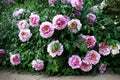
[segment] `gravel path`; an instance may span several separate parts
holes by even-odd
[[[15,73],[4,71],[0,71],[0,80],[120,80],[120,75],[116,74],[101,74],[94,76],[89,76],[91,75],[87,76],[66,76],[58,77],[54,76],[56,77],[52,77],[45,75],[37,75],[25,74],[21,74]]]

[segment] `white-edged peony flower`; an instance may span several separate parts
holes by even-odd
[[[112,47],[111,53],[114,55],[119,54],[120,52],[120,44],[115,44],[117,45],[113,46]]]
[[[23,20],[19,21],[17,25],[20,30],[23,29],[28,29],[29,25],[26,20]]]
[[[48,44],[47,51],[49,54],[50,55],[53,57],[56,57],[57,55],[60,56],[63,52],[63,46],[57,39],[56,41],[52,41],[49,45]]]
[[[69,21],[68,24],[68,29],[72,31],[73,33],[77,33],[79,30],[80,32],[80,30],[82,26],[81,22],[79,22],[81,21],[77,19],[73,19]]]
[[[30,37],[31,39],[32,34],[29,29],[22,29],[24,30],[20,30],[20,31],[19,35],[18,35],[21,41],[24,42],[29,41]]]

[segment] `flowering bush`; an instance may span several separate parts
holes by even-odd
[[[36,0],[30,0],[32,1],[25,0],[20,3],[14,2],[12,6],[12,4],[8,6],[8,10],[2,10],[5,12],[0,13],[0,15],[3,15],[1,19],[0,19],[2,22],[0,23],[1,29],[0,27],[1,32],[0,37],[1,35],[0,42],[0,48],[4,48],[7,52],[7,54],[4,58],[0,59],[2,62],[0,65],[5,68],[9,67],[13,69],[22,70],[26,69],[27,71],[34,72],[34,71],[45,72],[51,75],[57,74],[68,75],[77,74],[75,75],[82,74],[87,74],[92,73],[94,74],[98,72],[103,73],[103,72],[111,70],[115,72],[119,72],[120,70],[118,65],[120,65],[119,55],[120,45],[120,35],[119,37],[120,31],[115,23],[114,25],[114,20],[110,19],[107,15],[102,12],[104,12],[102,8],[104,7],[103,5],[101,9],[100,1],[98,0],[94,1],[90,0],[41,0],[34,1]],[[10,56],[9,52],[13,52]],[[23,3],[25,4],[20,4]]]

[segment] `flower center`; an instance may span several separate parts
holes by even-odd
[[[89,65],[86,63],[83,63],[81,64],[85,67],[83,68],[87,68]]]
[[[71,25],[72,28],[76,28],[77,24],[75,21],[71,24]]]
[[[44,30],[47,31],[49,30],[49,26],[45,25],[47,26],[44,26]]]
[[[13,62],[18,62],[19,60],[17,56],[13,58]]]
[[[75,64],[79,64],[79,60],[77,58],[75,61]]]
[[[32,18],[31,21],[32,22],[34,23],[35,19],[36,18]]]
[[[91,44],[92,43],[92,39],[89,38],[87,41],[87,44]]]
[[[78,0],[78,2],[82,3],[82,0]]]
[[[22,32],[21,35],[24,36],[26,35],[26,32]]]
[[[96,57],[93,53],[92,55],[91,53],[90,58],[92,60],[96,59]]]
[[[117,50],[118,48],[117,44],[116,46],[113,46],[112,48],[113,50]]]
[[[52,49],[51,47],[52,52],[56,52],[60,47],[59,43],[54,43],[56,44],[52,45]]]
[[[106,49],[108,47],[106,45],[102,45],[101,47],[102,49]]]
[[[66,22],[65,21],[61,19],[60,19],[57,21],[57,25],[61,26],[62,25]]]

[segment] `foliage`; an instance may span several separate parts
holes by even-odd
[[[82,34],[80,33],[87,35],[94,35],[97,41],[97,45],[93,48],[98,51],[98,46],[100,42],[105,42],[112,46],[113,45],[120,42],[120,31],[119,26],[115,25],[113,20],[105,14],[103,14],[101,9],[98,13],[96,13],[97,18],[97,22],[93,25],[88,25],[87,23],[86,16],[90,11],[91,13],[90,8],[100,2],[100,0],[92,1],[94,0],[84,0],[84,6],[83,10],[80,11],[81,16],[75,16],[73,12],[74,12],[75,8],[72,8],[70,4],[63,4],[59,1],[54,4],[54,6],[49,5],[48,1],[46,0],[16,0],[16,2],[12,4],[2,3],[0,5],[2,5],[2,9],[0,9],[0,17],[1,15],[0,22],[0,48],[2,48],[6,50],[7,51],[7,55],[2,59],[0,61],[1,68],[8,68],[24,70],[25,69],[31,72],[36,72],[32,69],[31,64],[31,63],[33,59],[40,59],[44,60],[45,64],[46,67],[44,68],[43,72],[53,75],[59,74],[62,75],[71,75],[88,74],[90,73],[95,74],[98,72],[98,68],[101,63],[104,63],[108,66],[106,67],[117,73],[119,73],[120,71],[119,67],[120,63],[120,54],[114,56],[111,54],[108,56],[101,56],[100,62],[96,65],[95,65],[91,71],[87,73],[82,71],[78,69],[74,70],[68,66],[68,58],[74,54],[81,56],[83,59],[89,49],[83,44],[81,39],[79,39],[77,35]],[[43,21],[48,21],[52,22],[53,17],[57,14],[61,14],[69,16],[71,19],[76,18],[80,20],[83,26],[82,27],[79,33],[75,34],[72,33],[66,29],[59,31],[56,30],[54,36],[53,34],[52,38],[46,39],[42,38],[39,33],[39,27],[34,28],[30,27],[31,31],[33,35],[31,39],[27,42],[22,42],[20,41],[18,36],[19,32],[18,28],[16,26],[16,22],[14,22],[12,14],[15,8],[24,8],[28,12],[21,18],[25,19],[24,18],[28,20],[29,17],[31,12],[35,12],[40,15],[41,19],[40,18],[40,23],[45,22]],[[62,43],[64,47],[64,51],[62,55],[57,57],[53,58],[48,54],[47,49],[47,45],[53,40],[58,40]],[[21,55],[21,59],[22,63],[18,66],[14,66],[10,63],[9,58],[9,52],[18,53]],[[76,48],[75,42],[79,42],[80,48]],[[55,49],[59,47],[60,46],[54,46],[53,49]],[[105,29],[102,29],[101,26],[105,26]]]

